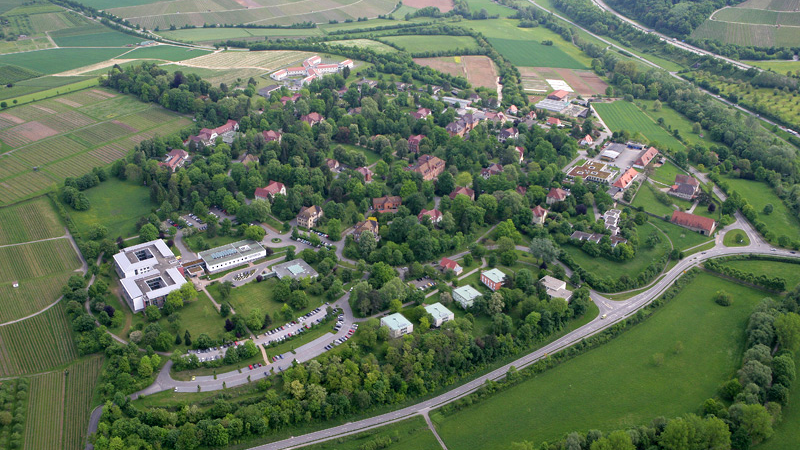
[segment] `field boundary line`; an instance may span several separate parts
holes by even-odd
[[[8,244],[0,245],[0,248],[12,247],[17,246],[30,244],[40,242],[69,238],[69,236],[65,234],[61,236],[41,239],[37,240],[19,243]]]

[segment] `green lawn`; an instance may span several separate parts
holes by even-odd
[[[500,17],[505,18],[515,14],[515,10],[511,8],[502,5],[496,2],[488,0],[466,0],[466,2],[469,6],[472,13],[479,12],[484,9],[486,10],[489,16],[499,15]]]
[[[381,158],[379,154],[367,148],[350,144],[338,144],[338,143],[334,146],[341,146],[348,150],[356,151],[365,155],[366,157],[367,165],[371,165],[378,161]],[[329,157],[333,157],[332,151]]]
[[[655,219],[651,219],[651,224],[655,226],[667,234],[672,242],[674,247],[680,249],[685,249],[693,247],[709,241],[711,238],[692,231],[666,221],[660,221]]]
[[[571,245],[565,245],[561,247],[572,257],[574,261],[587,271],[592,273],[599,277],[604,278],[618,279],[623,273],[627,274],[630,278],[634,278],[650,264],[661,257],[670,250],[669,244],[666,239],[662,239],[661,243],[652,248],[645,248],[641,244],[634,258],[628,261],[622,262],[601,257],[592,257],[579,248]],[[647,224],[638,227],[639,238],[642,243],[651,234],[658,231],[651,225]]]
[[[127,50],[120,48],[60,48],[20,53],[0,55],[0,64],[12,64],[46,74],[54,74],[101,62],[116,57]]]
[[[391,450],[441,450],[440,445],[422,417],[417,415],[416,417],[354,435],[335,439],[301,448],[305,450],[361,450],[367,447],[371,441],[380,438],[391,437],[392,444],[386,447],[379,447]]]
[[[218,235],[212,238],[208,238],[204,232],[188,237],[183,238],[184,242],[192,251],[196,252],[203,251],[198,244],[198,240],[202,237],[209,249],[235,242],[243,239],[243,236],[238,236]]]
[[[708,147],[712,145],[720,146],[725,144],[711,140],[707,131],[703,129],[699,135],[692,132],[693,122],[670,107],[663,104],[660,111],[653,111],[652,107],[655,100],[641,100],[637,99],[637,103],[642,103],[645,107],[644,112],[656,122],[661,117],[664,121],[665,125],[671,126],[672,129],[677,129],[682,137],[690,144],[700,144]]]
[[[596,429],[607,431],[626,428],[646,423],[659,416],[674,417],[696,411],[705,399],[715,395],[720,384],[731,376],[740,365],[746,323],[754,305],[765,296],[763,292],[751,289],[702,273],[679,294],[646,321],[608,343],[508,389],[502,391],[477,404],[445,417],[437,413],[431,415],[440,435],[450,450],[472,449],[477,441],[486,450],[507,449],[512,442],[530,441],[537,447],[542,441],[559,439],[569,432]],[[710,297],[720,288],[733,294],[734,304],[727,308],[717,306]],[[663,366],[653,364],[653,354],[664,354]],[[684,349],[676,355],[674,348],[679,341]]]
[[[795,240],[800,232],[800,220],[794,217],[783,202],[767,184],[752,180],[748,180],[726,177],[725,180],[732,190],[736,191],[751,204],[757,213],[758,219],[767,225],[767,229],[773,233],[778,237],[785,235]],[[768,215],[763,213],[764,206],[771,203],[774,209],[772,213]]]
[[[101,224],[108,228],[108,236],[114,239],[119,236],[126,237],[137,235],[138,231],[135,227],[136,222],[139,218],[150,214],[152,207],[147,188],[127,181],[122,181],[116,178],[110,178],[97,186],[84,191],[90,202],[91,208],[85,211],[68,210],[81,233],[86,233],[93,224]]]
[[[770,277],[779,277],[786,280],[786,290],[790,291],[800,283],[800,265],[785,262],[761,260],[737,260],[733,261],[728,261],[722,264],[742,271],[754,273],[756,275],[764,275]]]
[[[636,132],[640,133],[649,140],[651,144],[661,148],[667,148],[671,150],[682,150],[686,147],[673,136],[659,126],[647,115],[632,103],[623,101],[616,101],[612,103],[597,103],[593,104],[595,109],[609,128],[613,131],[628,130],[632,135]]]
[[[665,215],[670,216],[675,209],[656,200],[655,194],[651,189],[651,185],[645,184],[639,188],[632,204],[634,206],[644,208],[645,211],[664,217]],[[674,199],[675,203],[682,201],[676,197],[670,197],[670,201]]]
[[[273,300],[272,295],[273,290],[278,282],[278,278],[271,278],[260,282],[253,281],[241,286],[232,289],[229,298],[224,301],[219,294],[219,284],[217,283],[208,286],[207,289],[217,302],[227,301],[237,313],[246,317],[252,309],[258,308],[264,313],[269,313],[272,318],[274,324],[283,323],[282,319],[278,318],[278,314],[284,303],[278,302]],[[301,315],[323,304],[322,300],[309,295],[309,305],[306,309],[299,311],[295,311],[296,315]],[[258,330],[251,330],[255,332]]]
[[[746,246],[750,245],[750,241],[747,235],[740,229],[736,229],[732,230],[727,230],[727,231],[723,238],[723,243],[725,246],[732,247]],[[738,231],[742,238],[742,242],[738,242],[735,237],[737,234]]]
[[[686,172],[674,165],[671,161],[667,160],[661,167],[656,168],[650,178],[656,181],[663,183],[667,185],[671,185],[674,183],[676,175],[681,174],[686,175]]]
[[[429,35],[403,35],[384,37],[383,39],[404,49],[410,53],[418,53],[432,51],[453,51],[459,49],[474,49],[478,48],[476,40],[470,36]]]

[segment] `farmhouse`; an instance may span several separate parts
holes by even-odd
[[[164,162],[159,162],[159,166],[166,167],[170,169],[173,172],[184,165],[189,156],[188,152],[181,149],[174,149],[166,155]]]
[[[266,257],[266,249],[260,243],[250,240],[244,240],[214,248],[206,251],[200,252],[198,256],[202,259],[208,272],[212,273],[232,268],[254,260]]]
[[[533,217],[532,222],[534,224],[544,224],[545,219],[548,213],[548,211],[540,206],[537,205],[535,208],[532,208],[532,213]]]
[[[672,185],[667,193],[674,196],[687,200],[691,200],[696,196],[699,189],[699,181],[691,176],[682,174],[676,174],[674,185]]]
[[[152,305],[162,307],[167,295],[171,292],[179,289],[185,281],[175,256],[162,239],[152,241],[126,248],[114,255],[114,261],[115,269],[120,279],[123,296],[133,312],[139,312]]]
[[[380,326],[385,326],[389,328],[389,336],[392,338],[397,338],[403,335],[413,333],[413,324],[400,313],[394,313],[380,319]]]
[[[565,200],[570,194],[569,192],[559,188],[551,188],[546,197],[546,204],[551,205]]]
[[[671,222],[675,224],[699,233],[703,235],[711,235],[716,227],[716,223],[713,219],[675,210],[671,218]]]
[[[379,238],[379,226],[377,220],[373,218],[370,218],[365,221],[357,223],[352,234],[355,241],[358,242],[360,239],[362,233],[366,231],[370,231],[375,237],[377,241]]]
[[[658,150],[654,147],[649,147],[648,149],[640,152],[637,158],[633,164],[634,168],[642,169],[650,163],[654,157],[658,154]]]
[[[453,299],[464,309],[472,308],[475,299],[481,296],[482,294],[470,285],[466,285],[460,287],[453,290],[452,295]]]
[[[436,209],[430,210],[422,209],[418,216],[418,220],[421,222],[425,216],[430,218],[431,223],[435,224],[441,222],[442,218],[442,212]]]
[[[445,257],[439,262],[439,268],[442,272],[446,272],[448,270],[452,270],[456,276],[460,276],[463,271],[463,269],[457,262]]]
[[[409,151],[413,153],[417,153],[419,150],[419,146],[421,142],[425,137],[424,135],[413,135],[409,137],[408,141],[408,145]]]
[[[637,177],[639,174],[635,169],[630,168],[620,176],[613,184],[613,186],[622,189],[627,189],[630,185]]]
[[[314,278],[318,277],[318,273],[307,263],[303,260],[298,258],[294,260],[289,261],[273,266],[272,270],[279,279],[289,277],[293,279]]]
[[[229,140],[233,143],[233,137],[239,129],[239,123],[233,120],[228,120],[226,123],[213,129],[203,128],[196,136],[191,136],[183,143],[187,146],[190,141],[194,141],[197,144],[202,144],[206,146],[213,145],[219,136],[223,136],[223,141]]]
[[[446,165],[444,161],[437,157],[429,155],[421,155],[415,165],[409,167],[410,170],[421,174],[424,181],[429,181],[437,179],[440,174],[444,171]]]
[[[494,163],[488,167],[481,170],[481,177],[487,180],[490,176],[499,174],[503,172],[504,170],[503,166],[497,163]]]
[[[257,188],[255,191],[255,199],[268,200],[273,199],[275,195],[281,194],[282,195],[286,195],[286,189],[284,184],[279,182],[274,181],[270,181],[266,188]]]
[[[298,226],[310,229],[316,226],[316,223],[321,219],[323,215],[323,211],[321,207],[316,205],[311,206],[302,208],[296,217]]]
[[[589,181],[604,183],[610,183],[614,176],[614,173],[608,170],[606,165],[595,161],[587,161],[584,165],[573,167],[567,175],[570,178],[579,177]]]
[[[547,99],[552,100],[559,101],[563,101],[567,100],[569,96],[569,92],[565,90],[556,90],[547,95]]]
[[[372,180],[373,173],[369,168],[365,167],[360,167],[354,170],[359,173],[364,177],[364,181],[367,182],[373,181]]]
[[[432,325],[438,328],[445,322],[450,321],[454,319],[454,313],[448,309],[443,305],[439,302],[438,302],[431,305],[427,305],[424,307],[425,311],[433,317],[433,321]]]
[[[474,190],[471,189],[466,187],[460,186],[455,188],[453,192],[449,194],[449,196],[451,200],[455,199],[457,195],[461,194],[465,195],[474,201],[475,197],[475,195]]]
[[[562,298],[569,302],[572,292],[566,289],[566,282],[555,278],[551,276],[547,275],[540,280],[540,282],[545,289],[547,293],[550,298]]]
[[[280,143],[282,138],[282,134],[280,131],[266,130],[268,131],[263,131],[262,134],[265,140],[265,142],[270,142],[275,141],[279,143]]]
[[[503,272],[496,268],[492,269],[481,273],[480,279],[483,284],[493,291],[496,291],[502,287],[504,283],[506,275]]]
[[[398,196],[386,196],[382,197],[373,199],[373,209],[381,213],[396,213],[399,207],[402,203],[402,198]]]

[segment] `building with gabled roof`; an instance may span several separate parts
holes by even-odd
[[[593,145],[594,141],[592,137],[588,134],[579,142],[579,145],[584,146],[589,146]]]
[[[159,166],[165,167],[169,168],[173,173],[179,168],[183,166],[188,159],[189,155],[185,150],[179,149],[172,149],[166,156],[164,162],[159,162]]]
[[[487,179],[491,176],[503,173],[504,169],[503,166],[497,163],[493,163],[489,167],[481,169],[481,178]]]
[[[475,200],[475,193],[472,189],[465,187],[461,186],[457,186],[454,191],[449,194],[449,197],[451,200],[455,199],[457,195],[461,194],[465,195],[471,199],[469,200]]]
[[[365,183],[367,183],[372,181],[373,173],[369,168],[365,167],[360,167],[356,169],[355,170],[355,171],[361,174],[364,178]]]
[[[201,143],[206,146],[213,145],[218,137],[225,134],[234,133],[239,130],[239,124],[234,120],[228,120],[226,123],[218,127],[212,129],[204,128],[199,131],[197,135],[191,136],[184,143],[185,145],[192,141],[196,143]]]
[[[286,189],[284,184],[279,182],[270,180],[269,184],[263,188],[257,188],[255,191],[255,199],[269,200],[273,199],[275,195],[281,194],[282,195],[286,195]]]
[[[377,220],[370,218],[365,221],[357,223],[352,234],[355,241],[358,242],[363,232],[368,231],[372,232],[377,241],[379,238],[379,225]]]
[[[415,164],[409,167],[410,170],[421,174],[424,181],[429,181],[437,179],[440,174],[445,170],[446,162],[437,157],[429,155],[421,155]]]
[[[498,135],[498,139],[501,143],[511,139],[518,139],[519,135],[518,129],[515,127],[511,127],[500,131]]]
[[[633,167],[640,169],[642,169],[649,164],[652,160],[658,154],[658,150],[654,147],[649,147],[649,148],[640,152],[637,158],[633,163]]]
[[[431,222],[435,224],[441,222],[443,214],[437,209],[428,210],[423,208],[418,215],[418,220],[421,222],[425,216],[429,217]]]
[[[675,224],[699,233],[705,235],[710,236],[713,232],[716,226],[716,223],[713,219],[676,210],[674,211],[670,221]]]
[[[395,213],[402,204],[402,198],[398,196],[386,196],[382,197],[373,199],[373,209],[381,213]]]
[[[443,257],[439,264],[439,269],[444,272],[448,270],[452,270],[456,276],[461,276],[459,275],[463,272],[463,268],[455,261],[445,257]]]
[[[547,95],[547,99],[558,101],[563,101],[567,99],[568,99],[569,94],[570,93],[565,90],[556,90]]]
[[[314,205],[306,207],[301,208],[301,209],[296,217],[298,226],[310,229],[316,226],[316,224],[323,216],[323,209],[319,206]]]
[[[630,185],[637,177],[640,173],[635,170],[636,169],[630,168],[622,174],[613,184],[613,186],[622,189],[627,189]]]
[[[566,200],[570,193],[560,188],[551,188],[546,197],[546,203],[549,205]]]
[[[268,142],[276,141],[280,143],[282,139],[282,133],[279,131],[267,130],[262,132],[262,135],[267,143]]]
[[[515,150],[518,156],[518,160],[519,164],[522,164],[524,159],[524,148],[520,146],[515,146]]]
[[[544,224],[548,211],[540,206],[538,205],[532,209],[533,224]]]
[[[419,108],[418,110],[410,113],[412,117],[419,120],[424,119],[431,115],[432,113],[433,112],[429,109],[425,108]]]
[[[677,173],[674,184],[670,188],[667,193],[680,198],[691,201],[697,194],[699,190],[699,181],[691,176]]]
[[[413,135],[408,138],[408,145],[409,151],[413,153],[417,153],[419,150],[419,146],[421,142],[425,137],[426,136],[419,134],[421,135]]]
[[[311,126],[313,126],[320,123],[320,122],[325,119],[319,114],[320,113],[314,112],[309,113],[309,114],[301,116],[300,120],[310,125]]]

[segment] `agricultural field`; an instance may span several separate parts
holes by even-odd
[[[314,53],[278,50],[279,51],[258,51],[248,52],[232,51],[209,54],[186,60],[180,64],[183,66],[212,69],[240,69],[247,68],[258,69],[264,71],[271,71],[298,63],[314,54]],[[322,59],[326,59],[326,55],[321,55]]]
[[[392,450],[439,450],[441,447],[421,416],[413,418],[354,435],[335,439],[318,444],[302,447],[303,450],[358,450],[369,448],[370,442],[380,438],[390,437],[393,443],[385,448]]]
[[[485,9],[490,17],[496,15],[502,18],[506,18],[514,14],[515,10],[490,0],[465,0],[473,13],[478,12]]]
[[[3,225],[0,229],[0,245],[13,244],[63,236],[66,232],[47,197],[39,197],[39,198],[5,208],[0,208],[0,221]]]
[[[692,33],[692,37],[699,39],[709,39],[721,42],[746,46],[773,47],[794,47],[800,38],[800,12],[797,11],[796,4],[790,5],[785,2],[766,2],[758,0],[745,2],[734,7],[727,7],[716,11]]]
[[[331,45],[336,45],[351,46],[361,48],[365,48],[373,50],[378,52],[382,52],[387,53],[396,52],[397,50],[390,46],[378,41],[367,39],[349,39],[351,40],[331,41],[326,42]]]
[[[425,58],[414,58],[415,63],[455,76],[460,76],[465,78],[475,87],[485,87],[494,89],[497,85],[497,72],[493,62],[487,56],[451,56],[447,57]]]
[[[0,376],[12,376],[45,371],[69,362],[77,357],[77,350],[73,341],[71,327],[65,312],[66,306],[62,303],[58,303],[42,313],[17,323],[0,326]]]
[[[14,84],[11,88],[6,85],[0,86],[0,100],[6,100],[17,99],[20,104],[30,101],[28,98],[32,98],[34,93],[40,99],[82,89],[87,87],[97,85],[97,78],[86,76],[43,76],[41,77],[24,80]]]
[[[542,441],[559,439],[571,431],[587,432],[590,428],[605,431],[624,429],[649,422],[657,416],[674,417],[696,411],[705,399],[715,396],[719,386],[740,366],[746,322],[754,306],[766,294],[701,272],[676,296],[644,322],[621,334],[609,342],[455,413],[444,416],[436,411],[431,417],[449,450],[474,449],[474,442],[481,442],[481,449],[507,449],[510,442],[531,441],[536,448]],[[725,290],[733,295],[733,306],[725,308],[715,304],[711,297],[717,290]],[[663,355],[663,365],[654,363],[654,354]],[[625,389],[609,388],[623,384]]]
[[[442,51],[452,51],[472,49],[477,49],[477,42],[470,36],[456,36],[442,35],[438,36],[420,35],[403,35],[399,36],[391,36],[383,37],[384,40],[398,46],[411,54],[418,53]]]
[[[120,56],[120,59],[147,59],[173,61],[181,61],[201,56],[210,53],[210,51],[167,45],[158,45],[139,48]]]
[[[103,357],[99,355],[94,355],[86,359],[83,359],[68,367],[69,374],[66,378],[64,392],[64,415],[62,437],[63,435],[63,450],[82,450],[85,446],[87,429],[95,388],[99,379],[103,361]]]
[[[681,114],[664,103],[659,111],[653,111],[654,100],[643,100],[637,99],[636,104],[641,106],[641,110],[653,120],[663,119],[665,125],[670,129],[677,129],[682,137],[688,144],[703,145],[707,147],[713,146],[724,146],[724,144],[712,140],[707,133],[706,130],[702,130],[700,134],[696,134],[692,131],[693,125],[691,121]]]
[[[563,250],[572,257],[575,262],[583,268],[601,278],[618,279],[621,274],[626,274],[633,279],[651,263],[670,251],[670,243],[659,234],[662,238],[661,242],[653,248],[646,248],[641,244],[633,259],[624,262],[616,261],[600,257],[592,257],[579,248],[571,245],[563,245]],[[650,223],[637,227],[640,243],[644,241],[650,234],[659,233]]]
[[[54,48],[40,51],[0,55],[0,65],[13,65],[44,74],[55,74],[102,62],[116,57],[127,50],[121,48]]]
[[[135,223],[139,218],[150,214],[152,209],[147,188],[129,181],[124,181],[114,178],[110,178],[97,186],[84,191],[90,202],[91,206],[87,211],[69,211],[70,215],[81,234],[88,232],[93,225],[98,224],[105,226],[109,231],[107,235],[115,239],[120,236],[124,238],[136,235],[138,231],[135,227]]]
[[[454,5],[452,0],[404,0],[403,5],[412,8],[419,9],[427,7],[434,7],[438,8],[442,12],[447,12],[453,9]]]
[[[774,233],[776,238],[785,235],[796,241],[800,227],[800,221],[791,212],[782,201],[767,184],[752,180],[748,180],[735,178],[725,178],[725,180],[733,191],[736,191],[753,206],[758,216],[758,220],[765,223],[768,231]],[[764,214],[763,209],[768,204],[773,205],[773,211],[770,215]]]
[[[681,150],[685,148],[683,144],[665,130],[659,126],[649,117],[633,104],[629,102],[621,101],[617,101],[612,103],[593,103],[592,106],[612,132],[614,131],[627,130],[633,135],[637,131],[651,142],[648,143],[659,148],[666,148],[672,150]]]
[[[144,2],[138,0],[129,6],[118,7],[118,3],[90,1],[88,3],[106,3],[107,11],[149,30],[169,29],[173,25],[179,28],[188,25],[201,27],[205,24],[286,25],[303,22],[324,23],[335,21],[355,20],[360,17],[372,18],[390,13],[397,4],[391,0],[346,0],[314,2],[286,2],[279,0],[244,0],[237,2],[199,2],[191,0]]]
[[[58,97],[4,110],[0,115],[0,141],[6,154],[0,157],[0,205],[11,203],[33,196],[59,183],[69,176],[74,177],[83,175],[93,167],[107,165],[124,156],[141,140],[156,135],[167,136],[191,124],[188,119],[151,104],[143,103],[131,96],[121,95],[103,89],[88,89]]]
[[[196,28],[162,31],[158,33],[165,38],[175,40],[192,43],[210,43],[231,40],[245,40],[262,39],[265,37],[272,37],[276,38],[283,37],[296,37],[319,36],[323,34],[320,28],[273,29],[267,28],[214,27],[216,28]]]

